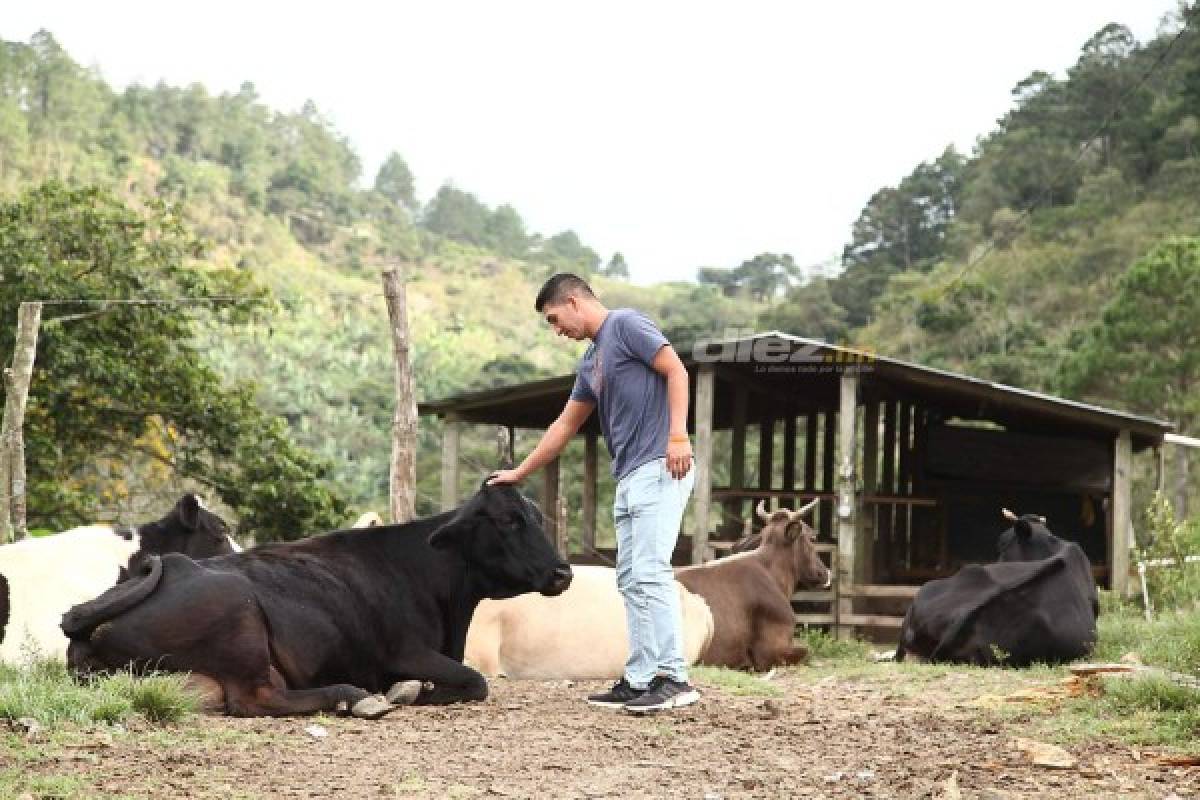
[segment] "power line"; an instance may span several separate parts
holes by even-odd
[[[1146,84],[1152,74],[1162,66],[1177,43],[1187,31],[1200,5],[1183,12],[1183,25],[1159,55],[1152,65],[1145,71],[1137,82],[1123,92],[1094,133],[1086,139],[1075,158],[1068,167],[1054,176],[1054,184],[1070,170],[1077,166],[1092,146],[1106,131],[1119,114],[1126,101]],[[995,251],[995,236],[987,241],[982,250],[976,257],[969,260],[939,291],[942,295],[958,284],[966,275]],[[1018,216],[1013,226],[1023,223],[1051,192],[1051,186],[1046,186],[1041,194],[1026,208]]]

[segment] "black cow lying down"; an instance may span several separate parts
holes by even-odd
[[[505,598],[532,591],[557,596],[571,583],[571,569],[549,546],[538,510],[512,487],[484,487],[458,510],[406,524],[349,530],[199,561],[175,554],[151,559],[139,575],[63,615],[62,629],[70,639],[67,664],[79,675],[128,668],[191,672],[229,715],[271,716],[347,710],[359,717],[378,718],[400,704],[441,704],[485,699],[488,685],[479,673],[461,663],[468,624],[481,598]]]
[[[909,652],[933,662],[952,662],[978,665],[1026,666],[1034,662],[1061,663],[1088,655],[1097,640],[1098,596],[1089,561],[1079,545],[1056,538],[1045,526],[1045,518],[1034,515],[1017,516],[1005,508],[1003,516],[1014,524],[999,537],[999,561],[994,564],[965,566],[953,577],[931,581],[922,586],[905,616],[895,659],[901,662]]]

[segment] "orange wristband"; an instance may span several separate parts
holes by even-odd
[[[670,435],[669,438],[669,442],[676,443],[686,442],[691,441],[687,435]]]

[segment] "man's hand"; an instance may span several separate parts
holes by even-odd
[[[667,468],[674,479],[679,480],[687,475],[692,466],[693,455],[690,441],[669,441],[667,446],[666,457]]]
[[[506,469],[493,472],[487,481],[487,485],[514,485],[520,482],[523,478],[516,469]]]

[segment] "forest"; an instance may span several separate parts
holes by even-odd
[[[1015,77],[1011,104],[966,154],[947,146],[867,198],[836,265],[808,266],[785,253],[748,253],[740,264],[697,264],[695,280],[635,288],[620,252],[604,259],[573,231],[533,232],[512,205],[487,206],[465,187],[442,185],[423,203],[403,154],[391,153],[374,176],[365,175],[353,145],[309,102],[296,112],[270,109],[247,81],[236,93],[212,94],[201,85],[115,88],[75,61],[46,30],[24,42],[0,40],[0,353],[11,354],[18,302],[35,299],[47,302],[26,423],[30,526],[49,531],[100,519],[132,519],[187,487],[199,487],[260,541],[341,526],[360,511],[386,508],[392,398],[391,353],[379,273],[399,265],[407,282],[419,400],[569,372],[580,351],[555,342],[531,307],[540,282],[558,270],[585,274],[610,306],[635,305],[653,316],[678,346],[732,329],[772,330],[871,347],[880,353],[1030,389],[1126,408],[1170,420],[1191,436],[1200,430],[1200,37],[1184,25],[1185,9],[1153,39],[1141,43],[1120,23],[1107,24],[1086,41],[1065,76],[1038,71]],[[418,458],[418,512],[438,507],[440,423],[422,417]],[[463,439],[464,489],[498,464],[493,432],[478,430]],[[565,457],[565,485],[578,492],[581,455],[573,444]],[[1184,501],[1197,484],[1180,464],[1174,494]],[[534,433],[522,432],[517,449],[530,446]]]

